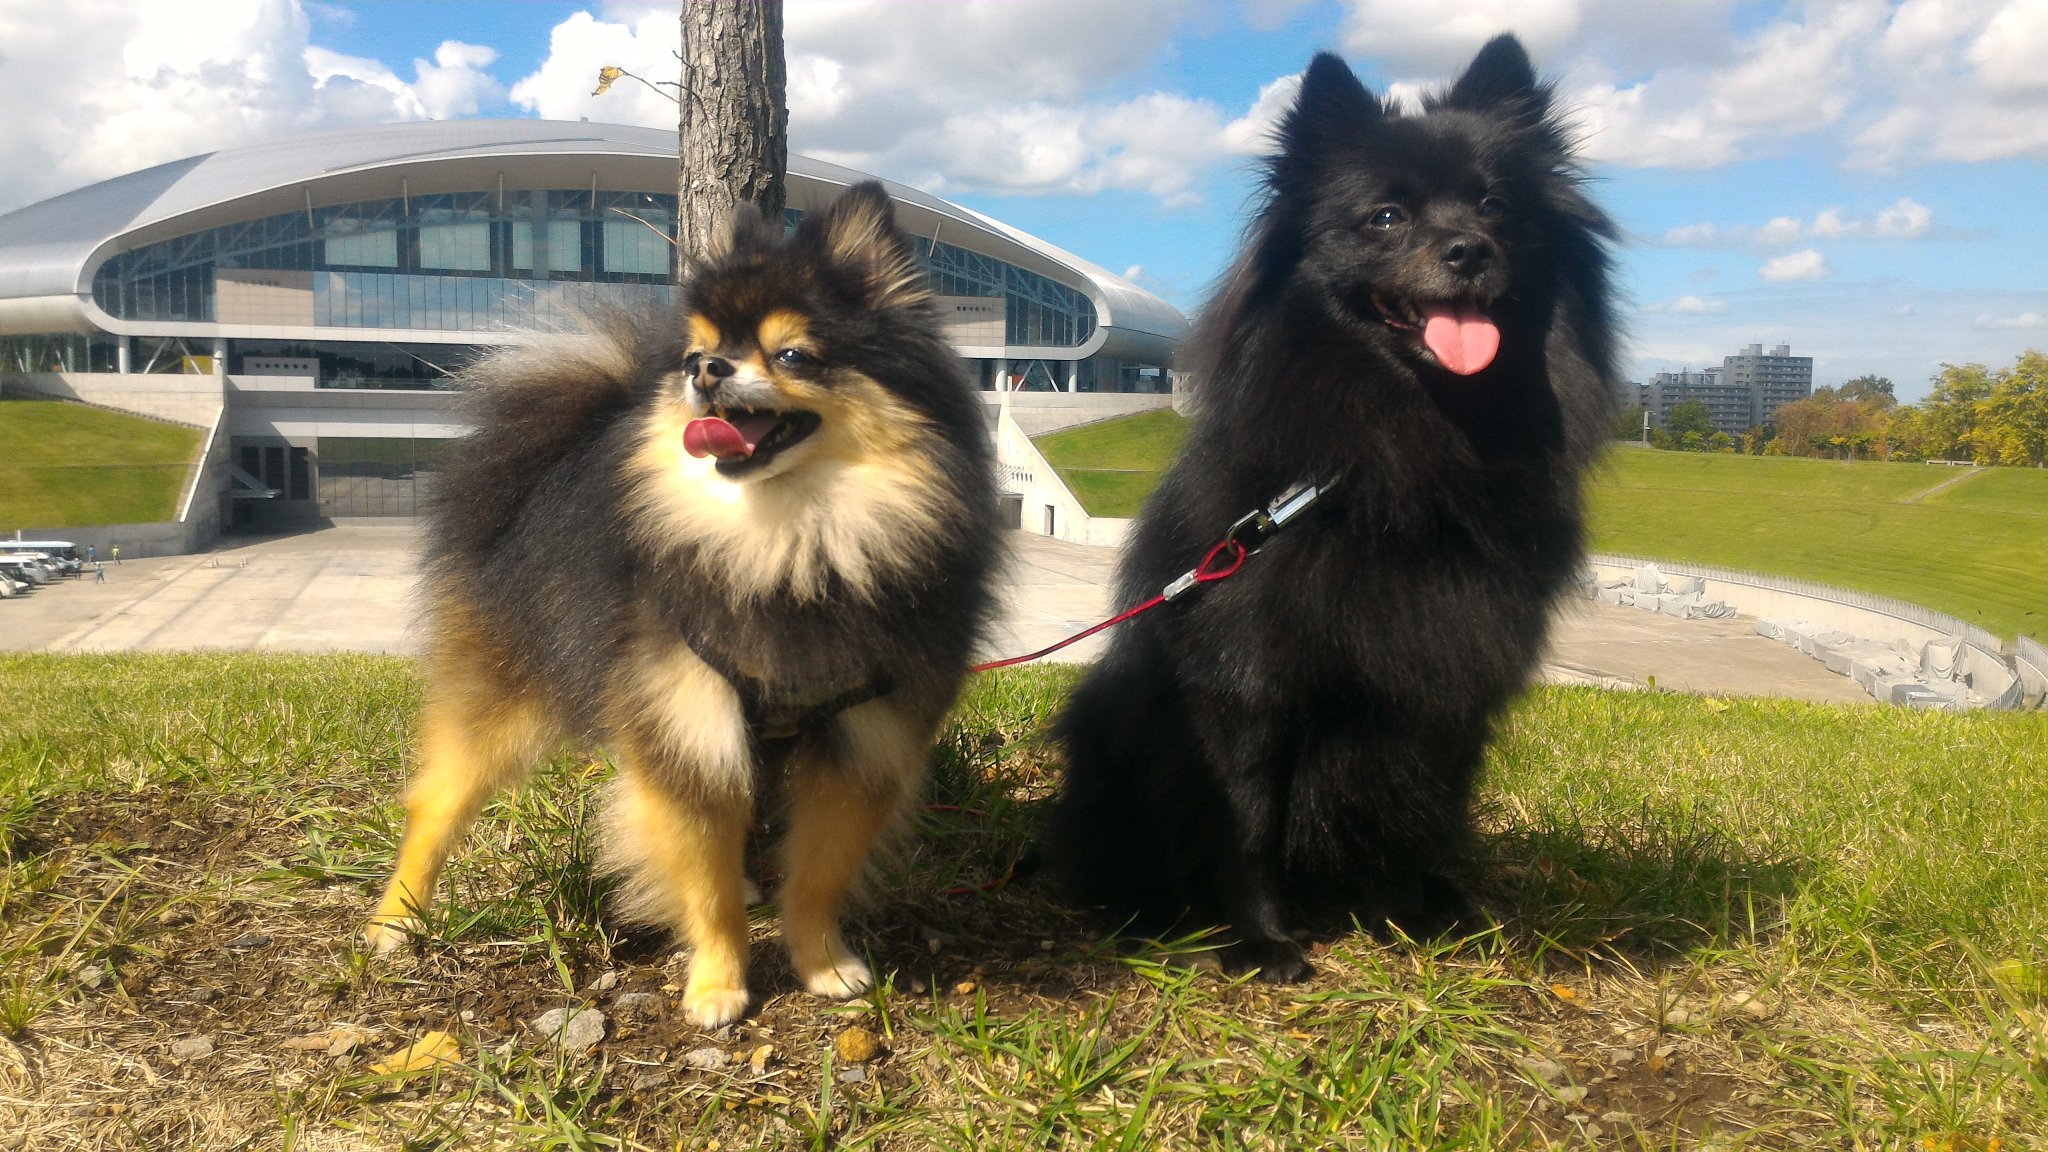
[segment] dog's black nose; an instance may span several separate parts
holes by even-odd
[[[1485,271],[1496,255],[1494,246],[1490,240],[1473,234],[1461,234],[1452,237],[1443,244],[1440,250],[1441,262],[1461,276],[1474,277]]]
[[[700,358],[692,375],[692,382],[698,390],[707,393],[715,391],[724,379],[732,376],[736,370],[732,361],[717,356],[705,355]]]

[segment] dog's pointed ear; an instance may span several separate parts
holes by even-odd
[[[726,227],[710,238],[705,255],[707,262],[722,263],[730,258],[769,249],[779,237],[779,231],[770,227],[763,218],[756,203],[748,201],[736,204]]]
[[[824,210],[806,217],[800,229],[821,248],[830,265],[846,273],[868,306],[880,309],[903,308],[927,302],[931,295],[926,274],[919,266],[907,238],[896,226],[892,201],[879,182],[869,181],[851,186]]]
[[[1528,55],[1518,39],[1511,34],[1500,34],[1484,45],[1463,74],[1454,83],[1444,101],[1444,107],[1476,111],[1519,106],[1532,116],[1540,116],[1548,105],[1548,92],[1538,82]]]
[[[1312,153],[1332,138],[1344,138],[1354,133],[1360,124],[1381,118],[1383,107],[1341,59],[1332,53],[1318,53],[1306,68],[1294,105],[1280,125],[1278,136],[1283,154]]]

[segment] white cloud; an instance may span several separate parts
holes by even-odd
[[[1723,234],[1719,227],[1711,223],[1697,223],[1670,229],[1661,238],[1664,245],[1674,247],[1713,247],[1722,242]]]
[[[1934,235],[1932,210],[1908,197],[1901,197],[1869,221],[1846,217],[1842,209],[1831,207],[1818,212],[1810,223],[1793,216],[1777,216],[1761,226],[1727,225],[1705,222],[1668,229],[1658,240],[1663,246],[1704,248],[1741,246],[1782,247],[1804,240],[1920,239]]]
[[[1486,39],[1505,29],[1519,34],[1543,70],[1561,77],[1560,88],[1594,160],[1627,166],[1707,168],[1760,157],[1789,155],[1803,138],[1824,135],[1841,144],[1857,167],[1889,168],[1938,159],[1972,161],[2048,153],[2048,1],[2029,0],[1835,0],[1771,9],[1727,0],[1648,5],[1629,0],[1472,0],[1449,8],[1396,0],[1345,0],[1344,46],[1367,71],[1404,78],[1391,87],[1404,91],[1428,87],[1412,77],[1451,77]]]
[[[1821,279],[1829,273],[1821,253],[1813,249],[1806,249],[1769,260],[1759,268],[1758,274],[1762,279],[1772,282],[1785,282]]]
[[[1855,235],[1860,229],[1860,225],[1843,219],[1838,209],[1830,208],[1818,213],[1810,229],[1810,234],[1815,237],[1829,239],[1841,239]]]
[[[1654,303],[1641,309],[1646,313],[1684,315],[1718,315],[1726,312],[1729,306],[1727,301],[1719,299],[1708,299],[1693,295],[1684,295],[1674,300]]]
[[[1790,243],[1799,239],[1803,232],[1802,222],[1796,217],[1776,217],[1756,231],[1753,238],[1756,243],[1767,246],[1776,246]]]
[[[2021,96],[2048,93],[2048,70],[2043,69],[2044,56],[2048,56],[2048,4],[2037,0],[2013,0],[1999,8],[1970,46],[1967,56],[1984,88],[1991,94]]]
[[[1584,0],[1466,0],[1454,6],[1415,3],[1411,0],[1351,0],[1342,33],[1346,50],[1382,60],[1398,68],[1423,70],[1446,75],[1461,67],[1484,42],[1505,29],[1513,29],[1534,54],[1544,58],[1561,52],[1579,27],[1586,9],[1595,6]]]
[[[1868,121],[1852,136],[1850,160],[1855,166],[1884,171],[1930,160],[1978,161],[2018,157],[2048,157],[2048,78],[2040,64],[2048,55],[2048,4],[2033,0],[1908,0],[1892,16],[1878,46],[1881,59],[1871,82],[1883,94]]]
[[[60,6],[0,2],[0,105],[15,113],[0,121],[0,210],[146,166],[227,147],[329,127],[474,113],[495,100],[497,88],[486,69],[495,57],[490,49],[453,41],[442,44],[434,61],[414,61],[414,80],[406,82],[381,63],[345,57],[311,45],[309,12],[298,0],[76,0]]]
[[[680,24],[675,12],[638,14],[626,22],[605,21],[578,11],[551,30],[549,55],[537,70],[512,84],[509,101],[542,118],[674,127],[679,117],[676,102],[659,85],[679,78]],[[593,94],[601,67],[621,67],[642,80],[620,79],[603,95]],[[792,77],[792,105],[796,87]]]
[[[1903,197],[1877,215],[1874,230],[1876,235],[1888,238],[1917,238],[1928,234],[1931,228],[1932,214],[1930,209],[1908,198]]]
[[[1257,135],[1291,95],[1291,77],[1269,84],[1255,107],[1233,123],[1214,103],[1160,90],[1117,100],[1089,99],[1091,90],[1145,63],[1185,13],[1169,0],[1056,0],[1027,4],[989,0],[909,8],[871,0],[789,4],[785,11],[785,48],[791,148],[804,153],[936,191],[986,190],[1031,193],[1088,193],[1111,188],[1147,191],[1169,204],[1190,200],[1198,183],[1234,149]],[[553,28],[547,60],[510,89],[511,102],[546,118],[607,120],[666,127],[676,122],[675,104],[641,83],[620,80],[604,97],[590,94],[600,67],[619,66],[654,83],[678,77],[679,26],[673,9],[666,6],[619,6],[599,14],[577,13]]]
[[[1233,155],[1248,156],[1264,155],[1274,149],[1273,135],[1286,112],[1290,110],[1299,92],[1301,80],[1300,73],[1276,79],[1262,86],[1252,108],[1243,116],[1226,125],[1222,131],[1224,149]]]
[[[2014,329],[2028,329],[2048,327],[2048,319],[2038,312],[2029,311],[2017,315],[2001,317],[1980,316],[1974,325],[1981,329],[1993,330]]]
[[[1564,92],[1577,108],[1589,157],[1626,166],[1714,167],[1751,156],[1761,144],[1813,132],[1840,122],[1857,101],[1858,63],[1864,47],[1882,25],[1883,5],[1877,0],[1846,0],[1801,11],[1804,19],[1780,19],[1727,46],[1725,60],[1710,48],[1703,54],[1711,63],[1694,63],[1702,53],[1674,53],[1646,76],[1624,79],[1613,74],[1613,65],[1584,59],[1567,79]]]

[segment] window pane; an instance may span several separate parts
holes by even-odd
[[[419,230],[420,264],[423,268],[471,271],[489,271],[491,267],[488,222],[421,225]]]
[[[398,264],[397,232],[393,229],[348,235],[330,236],[325,240],[325,259],[328,264],[341,265],[396,268]]]
[[[604,259],[606,272],[663,275],[668,274],[670,246],[664,237],[647,225],[635,220],[606,220],[603,225]]]

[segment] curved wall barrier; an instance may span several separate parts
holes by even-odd
[[[1628,579],[1644,565],[1654,565],[1667,576],[1696,577],[1704,581],[1703,594],[1733,607],[1739,614],[1765,620],[1798,620],[1883,643],[1921,649],[1931,642],[1960,640],[1956,676],[1993,707],[2020,707],[2025,690],[2022,678],[2004,656],[2002,640],[1981,627],[1916,604],[1813,582],[1734,569],[1636,557],[1595,554],[1587,562],[1601,579]]]
[[[2015,667],[2019,677],[2024,707],[2039,708],[2048,703],[2048,648],[2030,637],[2022,636],[2017,639]]]

